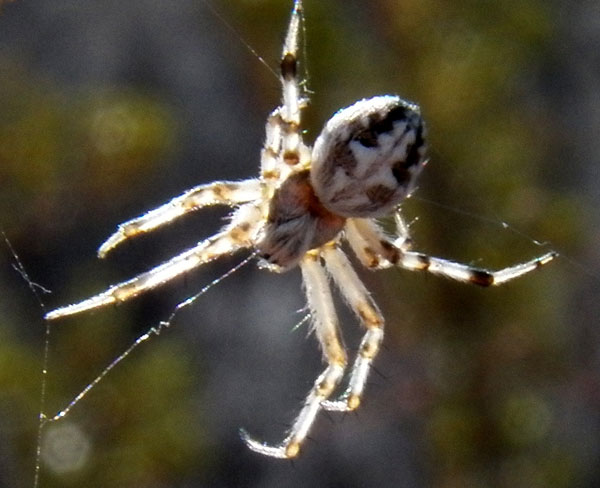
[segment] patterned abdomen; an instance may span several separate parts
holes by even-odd
[[[324,206],[333,213],[346,217],[377,217],[386,215],[408,196],[414,185],[414,181],[424,164],[425,148],[425,128],[418,106],[405,101],[396,96],[380,96],[362,100],[337,112],[327,123],[315,143],[312,155],[311,180],[315,193]]]

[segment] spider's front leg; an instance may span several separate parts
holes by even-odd
[[[336,388],[343,376],[347,361],[345,351],[343,347],[337,318],[334,308],[332,295],[327,281],[327,277],[319,261],[318,251],[311,251],[304,257],[300,263],[303,279],[305,284],[308,304],[310,308],[315,332],[321,346],[327,366],[315,382],[313,387],[307,397],[303,407],[293,424],[289,433],[280,445],[272,446],[259,442],[249,436],[245,430],[241,430],[242,437],[250,449],[262,454],[278,458],[292,458],[298,455],[302,444],[315,420],[317,414],[322,407],[323,402],[327,400]]]
[[[115,247],[128,239],[153,230],[189,212],[211,205],[224,205],[233,206],[259,199],[262,191],[261,184],[258,179],[250,179],[238,182],[226,181],[219,181],[197,186],[174,198],[165,204],[138,217],[125,222],[119,225],[117,231],[110,236],[100,247],[97,255],[102,258]]]
[[[209,238],[202,241],[192,248],[156,267],[129,280],[113,286],[99,294],[77,303],[56,309],[46,314],[45,319],[52,320],[113,304],[125,301],[175,278],[184,273],[224,255],[232,253],[239,249],[252,246],[254,241],[256,230],[261,221],[259,208],[251,204],[246,204],[237,210],[228,226],[222,231]]]

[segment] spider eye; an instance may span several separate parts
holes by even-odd
[[[378,217],[388,213],[409,195],[417,175],[423,166],[425,151],[425,127],[418,107],[395,96],[380,96],[369,99],[361,100],[352,105],[337,112],[327,123],[315,143],[312,157],[311,180],[315,193],[328,210],[345,217]]]

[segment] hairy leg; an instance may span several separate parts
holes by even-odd
[[[347,361],[334,308],[333,301],[326,274],[319,262],[318,253],[308,253],[300,264],[305,285],[308,303],[311,312],[315,334],[321,346],[327,366],[321,375],[317,378],[287,436],[280,445],[273,446],[259,442],[250,437],[246,431],[241,431],[242,437],[250,449],[262,454],[278,458],[293,458],[299,454],[300,448],[314,422],[323,402],[328,399],[342,379]]]
[[[261,185],[259,179],[249,179],[240,182],[220,181],[197,186],[174,198],[165,204],[142,215],[119,225],[117,231],[110,236],[99,248],[98,255],[102,258],[115,247],[128,239],[153,230],[189,212],[208,206],[217,204],[232,206],[259,199],[261,195]]]

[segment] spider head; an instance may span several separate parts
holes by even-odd
[[[318,198],[329,211],[344,217],[378,217],[386,215],[410,194],[417,176],[425,162],[425,128],[418,106],[395,96],[379,96],[368,99],[363,99],[337,112],[327,123],[315,142],[311,166],[311,183]]]

